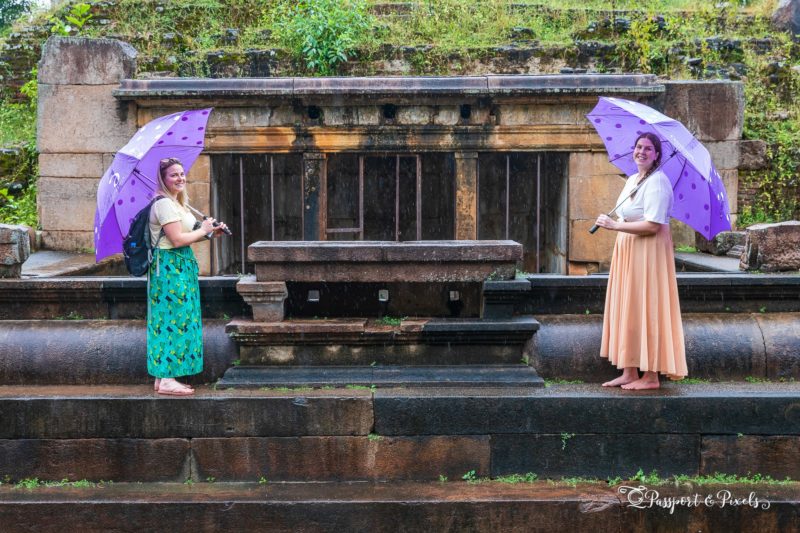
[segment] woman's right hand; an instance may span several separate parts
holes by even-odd
[[[214,224],[216,220],[210,217],[209,217],[202,220],[201,224],[201,228],[204,234],[212,233],[215,229]]]

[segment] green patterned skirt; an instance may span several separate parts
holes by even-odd
[[[203,370],[203,353],[201,311],[199,297],[198,267],[194,254],[189,246],[173,249],[158,249],[150,267],[149,278],[147,343],[147,365],[149,374],[157,378],[172,378],[197,374]]]

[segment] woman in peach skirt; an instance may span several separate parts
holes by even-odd
[[[658,170],[661,157],[661,142],[655,134],[645,133],[637,138],[634,149],[634,159],[639,172],[628,179],[619,199],[618,204],[641,183],[641,187],[617,209],[619,220],[601,214],[596,223],[600,227],[619,232],[613,252],[605,305],[601,351],[601,355],[622,370],[622,376],[602,384],[606,387],[619,387],[631,390],[654,389],[659,388],[659,373],[667,375],[671,380],[681,379],[687,375],[683,331],[677,289],[672,241],[669,223],[669,214],[673,200],[671,184],[668,177]]]

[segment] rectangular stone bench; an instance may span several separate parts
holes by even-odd
[[[522,260],[522,246],[514,241],[465,241],[417,241],[399,242],[387,241],[324,242],[306,241],[260,241],[248,246],[248,260],[255,263],[256,281],[371,282],[408,282],[483,281],[488,278],[500,280],[514,279],[517,261]]]
[[[412,241],[408,242],[380,241],[335,242],[301,241],[260,241],[248,246],[248,258],[255,266],[255,278],[244,278],[237,284],[237,290],[252,309],[255,322],[280,321],[284,316],[285,301],[289,294],[286,284],[350,284],[349,290],[354,290],[353,284],[381,283],[407,293],[411,300],[422,295],[418,284],[435,284],[460,292],[470,285],[474,286],[474,294],[479,296],[484,280],[512,280],[515,276],[517,264],[522,258],[522,246],[514,241]],[[415,314],[412,310],[398,309],[402,316]],[[479,305],[474,305],[474,317],[479,312]]]

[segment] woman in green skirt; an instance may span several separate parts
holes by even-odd
[[[201,373],[203,366],[202,325],[199,297],[198,266],[190,245],[221,233],[226,225],[214,226],[215,220],[207,217],[194,229],[197,221],[187,207],[186,178],[181,162],[176,157],[159,161],[159,189],[155,194],[163,197],[154,203],[150,213],[149,227],[154,248],[154,256],[149,272],[148,294],[147,365],[149,374],[155,377],[155,391],[160,394],[183,396],[192,394],[195,389],[179,382],[174,378]]]

